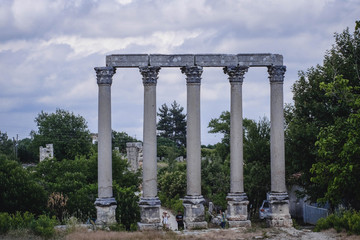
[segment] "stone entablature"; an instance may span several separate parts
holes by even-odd
[[[202,66],[203,67],[219,67],[236,66],[259,67],[266,67],[278,65],[283,65],[283,56],[279,54],[262,53],[258,54],[174,54],[170,55],[158,54],[115,54],[106,56],[106,67],[123,68],[133,68],[149,66],[166,67]]]

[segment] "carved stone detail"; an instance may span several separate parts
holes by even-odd
[[[112,83],[112,76],[115,74],[116,70],[115,68],[111,67],[95,67],[94,70],[95,68],[97,79],[97,84],[104,84],[111,85]]]
[[[191,83],[200,84],[201,82],[201,76],[203,72],[203,67],[199,66],[186,66],[181,68],[181,72],[186,75],[186,80],[188,84]]]
[[[244,78],[244,74],[247,72],[249,67],[245,66],[229,66],[223,68],[225,75],[226,73],[229,77],[228,78],[230,82],[238,82],[242,83]]]
[[[286,66],[281,65],[279,66],[269,66],[268,68],[269,78],[270,82],[281,82],[281,84],[284,80],[284,75],[286,71]]]
[[[139,67],[139,70],[143,77],[142,76],[143,84],[145,85],[149,84],[153,84],[155,85],[157,84],[158,74],[160,70],[160,67],[152,67],[146,66],[144,67]]]

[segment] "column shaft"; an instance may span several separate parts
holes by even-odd
[[[111,124],[111,91],[112,77],[115,72],[114,68],[95,68],[97,74],[99,90],[98,107],[98,190],[99,198],[113,197],[112,182],[112,144],[111,137],[112,133]]]
[[[160,206],[161,202],[157,196],[157,150],[156,127],[156,86],[160,67],[140,67],[139,69],[143,77],[144,93],[144,114],[143,137],[143,194],[139,202],[141,221],[137,224],[140,230],[158,229],[160,225]]]
[[[248,67],[232,66],[224,68],[224,73],[228,74],[231,87],[231,101],[230,124],[230,192],[227,196],[228,207],[227,208],[227,217],[230,227],[247,227],[251,226],[251,222],[248,219],[247,209],[248,201],[247,197],[244,191],[243,172],[243,129],[242,106],[242,85],[245,73],[248,69]]]
[[[97,217],[96,224],[111,224],[116,222],[115,217],[116,202],[113,197],[112,180],[112,139],[111,116],[111,91],[112,77],[115,72],[115,69],[111,67],[102,67],[98,68],[95,68],[97,76],[97,82],[99,87],[98,110],[98,197],[95,202],[95,204],[97,211]]]
[[[185,209],[184,220],[188,229],[201,228],[207,228],[207,224],[205,220],[205,211],[203,203],[206,201],[201,194],[201,155],[200,106],[200,85],[201,81],[202,67],[196,66],[190,67],[182,67],[182,73],[186,74],[187,88],[187,196],[184,197],[183,204]]]
[[[283,102],[283,88],[284,74],[286,70],[286,66],[272,66],[268,68],[270,82],[271,122],[270,140],[271,160],[271,191],[267,196],[267,200],[269,201],[270,209],[270,213],[267,219],[268,225],[278,227],[292,227],[292,221],[289,212],[289,199],[286,188],[285,179],[285,154],[284,131]]]
[[[285,66],[275,67],[269,68],[270,78],[270,86],[271,90],[270,94],[271,108],[271,127],[270,134],[271,168],[271,192],[286,192],[285,177],[285,156],[284,133],[284,128],[283,105],[283,84],[284,74],[286,69]]]
[[[146,198],[152,198],[157,196],[157,151],[156,128],[156,84],[144,84],[144,112],[143,135],[143,196]]]

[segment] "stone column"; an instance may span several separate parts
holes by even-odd
[[[115,198],[113,198],[112,179],[112,144],[111,113],[111,91],[112,77],[115,73],[115,69],[111,67],[97,67],[95,69],[97,77],[97,83],[99,87],[98,112],[98,197],[95,202],[95,204],[97,211],[97,217],[96,224],[106,225],[116,223],[115,215],[116,203]]]
[[[201,150],[200,119],[200,91],[201,75],[203,71],[202,67],[198,66],[187,66],[180,69],[186,75],[187,87],[187,196],[184,197],[183,203],[185,210],[184,219],[187,229],[202,228],[207,228],[207,223],[205,220],[204,209],[204,205],[205,200],[201,194]]]
[[[144,114],[143,137],[143,182],[142,186],[143,190],[143,194],[140,200],[139,205],[141,213],[141,222],[137,224],[140,230],[153,229],[157,229],[160,225],[161,220],[160,217],[160,207],[161,203],[157,195],[157,150],[156,127],[156,86],[160,67],[140,67],[139,70],[143,77],[144,93]]]
[[[227,210],[227,217],[230,227],[251,226],[251,223],[248,217],[247,207],[249,203],[246,193],[244,192],[243,173],[243,128],[242,105],[242,86],[244,75],[248,70],[249,67],[241,66],[224,67],[224,73],[228,74],[231,87],[231,102],[230,125],[230,192],[227,196],[228,205]]]
[[[271,92],[270,96],[271,104],[271,121],[270,140],[271,162],[271,191],[268,195],[267,198],[270,204],[270,212],[271,210],[270,218],[266,220],[270,226],[279,226],[292,227],[292,221],[289,212],[289,199],[285,182],[285,153],[284,130],[283,103],[283,87],[284,75],[286,70],[286,66],[272,66],[268,68]]]

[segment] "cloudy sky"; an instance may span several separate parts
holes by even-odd
[[[225,53],[229,54],[246,53],[276,53],[284,55],[284,64],[288,67],[285,77],[284,92],[285,102],[290,103],[292,99],[291,86],[296,80],[298,71],[303,70],[321,63],[325,52],[334,43],[333,32],[342,32],[347,26],[353,32],[355,20],[359,20],[360,0],[165,0],[0,0],[0,131],[8,133],[10,138],[19,134],[20,139],[28,137],[31,130],[37,130],[34,120],[40,111],[53,112],[58,108],[69,110],[86,118],[91,132],[97,132],[97,108],[98,88],[93,67],[105,66],[105,56],[109,54],[150,53],[174,54],[179,53]],[[126,132],[132,136],[142,140],[143,103],[143,87],[140,74],[137,69],[118,69],[113,81],[112,90],[112,126],[114,130]],[[213,144],[220,140],[221,136],[207,133],[208,122],[230,108],[230,85],[221,68],[205,68],[202,76],[201,99],[202,144]],[[266,68],[251,68],[245,76],[243,87],[243,107],[244,117],[256,120],[264,116],[269,116],[269,84]],[[186,91],[185,76],[176,68],[160,70],[157,88],[157,107],[164,103],[169,104],[175,100],[186,108]]]

